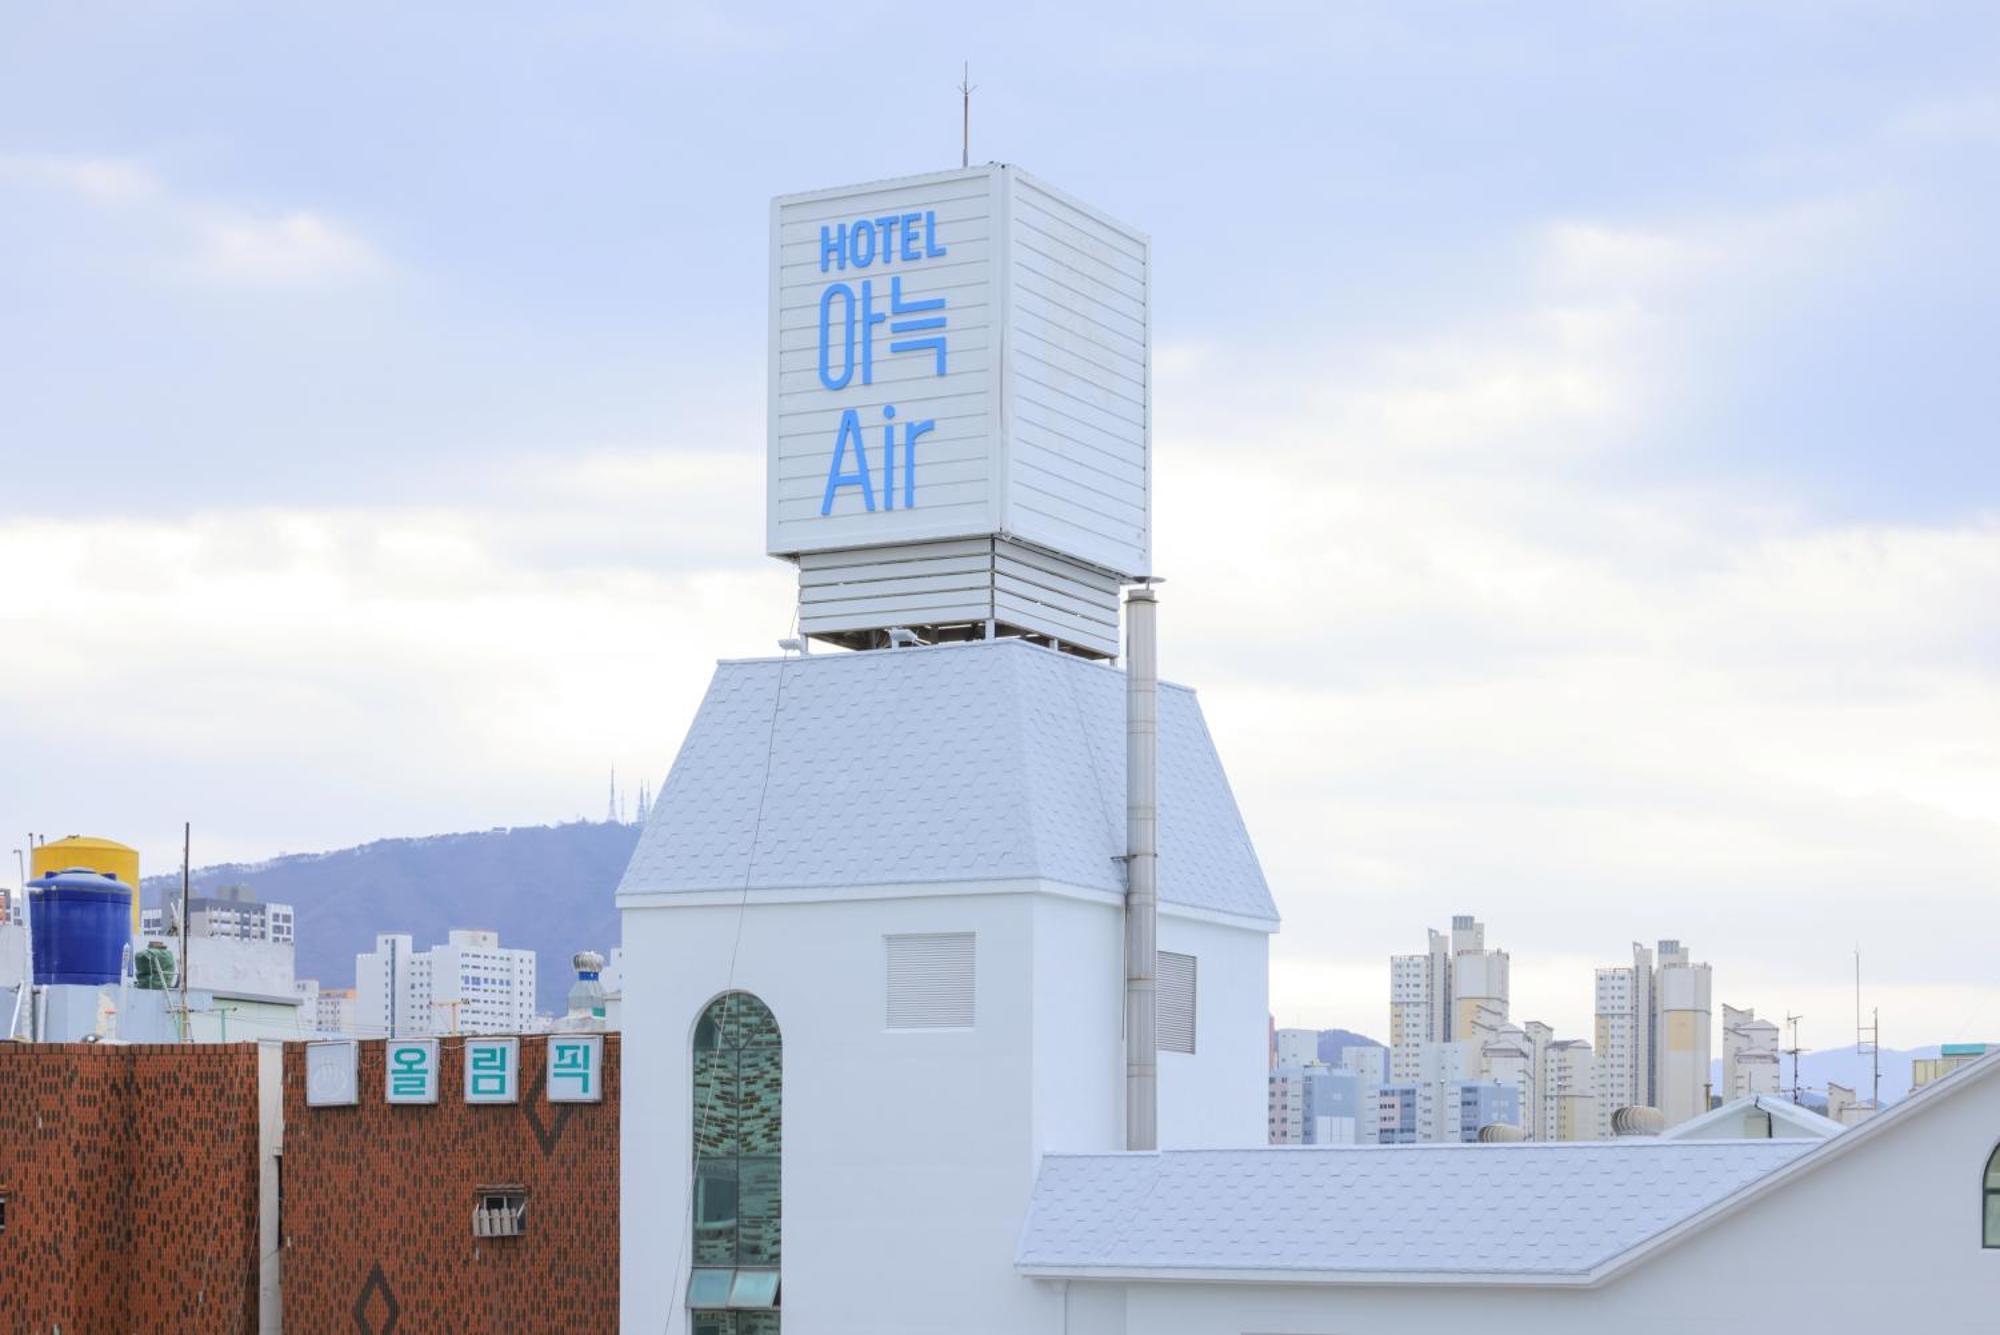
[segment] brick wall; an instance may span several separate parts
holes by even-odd
[[[0,1330],[38,1335],[58,1328],[67,1335],[141,1331],[201,1333],[255,1331],[257,1309],[257,1048],[253,1043],[223,1046],[39,1044],[0,1042],[0,1194],[7,1198],[4,1232],[0,1232]]]
[[[545,1098],[546,1038],[522,1037],[523,1101],[514,1105],[467,1105],[463,1100],[463,1046],[451,1037],[441,1041],[438,1104],[384,1104],[383,1042],[360,1044],[358,1107],[308,1107],[305,1102],[304,1044],[287,1044],[284,1071],[283,1237],[283,1314],[286,1331],[362,1331],[380,1335],[443,1331],[578,1332],[617,1329],[618,1245],[619,1035],[605,1034],[603,1103],[551,1105]],[[512,1238],[475,1238],[471,1220],[479,1187],[514,1183],[528,1190],[525,1235]]]

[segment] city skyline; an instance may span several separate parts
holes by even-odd
[[[1334,1024],[1379,1014],[1380,959],[1467,903],[1525,943],[1511,981],[1518,1011],[1582,1034],[1590,1001],[1573,983],[1633,942],[1684,937],[1763,1014],[1804,1013],[1809,1045],[1844,1043],[1856,940],[1888,1043],[1950,1040],[2000,1024],[1981,944],[2000,929],[2000,669],[1993,652],[2000,569],[1990,347],[2000,272],[1977,220],[1993,214],[1996,33],[1937,6],[1846,14],[1470,16],[1422,6],[1369,16],[1297,6],[1250,25],[1161,6],[1139,44],[1113,18],[1034,8],[970,22],[912,14],[863,37],[698,8],[580,25],[550,14],[465,27],[415,12],[368,26],[226,6],[109,35],[80,12],[24,17],[0,59],[0,342],[1,454],[17,503],[0,522],[0,629],[25,646],[0,675],[0,817],[21,828],[120,837],[166,870],[191,819],[200,863],[596,813],[606,762],[657,785],[716,657],[769,654],[790,629],[791,574],[760,554],[768,202],[781,191],[957,164],[960,60],[973,60],[972,158],[1014,161],[1149,229],[1156,251],[1156,519],[1163,675],[1195,684],[1286,920],[1273,946],[1273,1004],[1292,1022]],[[837,61],[880,69],[897,102],[856,134],[794,136]]]

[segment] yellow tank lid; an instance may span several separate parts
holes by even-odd
[[[136,849],[113,840],[87,836],[70,835],[60,839],[52,840],[36,847],[40,848],[105,851],[110,852],[137,853]]]

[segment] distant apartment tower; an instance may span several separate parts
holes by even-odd
[[[536,952],[502,947],[496,932],[456,929],[449,932],[446,942],[427,951],[416,951],[408,934],[377,934],[376,950],[356,956],[356,1025],[362,1034],[398,1037],[456,1032],[526,1032],[535,1023]]]
[[[1660,941],[1654,992],[1658,1014],[1653,1046],[1655,1052],[1657,1105],[1670,1127],[1707,1112],[1711,1091],[1711,1013],[1712,973],[1707,963],[1696,963],[1678,941]]]
[[[1597,968],[1595,975],[1595,1046],[1599,1077],[1598,1138],[1611,1138],[1613,1115],[1619,1108],[1642,1105],[1652,1106],[1655,1099],[1651,1050],[1654,1025],[1652,995],[1654,973],[1652,951],[1634,943],[1631,967]]]
[[[352,1035],[358,1033],[357,989],[352,988],[342,989],[322,989],[317,993],[315,1023],[318,1033]]]
[[[1296,1145],[1306,1143],[1305,1118],[1306,1099],[1305,1094],[1309,1073],[1307,1068],[1295,1065],[1280,1065],[1272,1070],[1267,1077],[1268,1099],[1267,1123],[1268,1143],[1275,1145]]]
[[[1670,1127],[1708,1110],[1712,979],[1709,965],[1692,961],[1689,952],[1676,940],[1662,940],[1657,955],[1635,943],[1632,966],[1597,969],[1595,993],[1597,1056],[1600,1083],[1597,1113],[1601,1137],[1610,1137],[1612,1115],[1626,1105],[1658,1108]]]
[[[1978,1060],[1996,1046],[1985,1043],[1942,1044],[1938,1058],[1913,1058],[1912,1069],[1912,1089],[1920,1088],[1944,1077],[1953,1071]]]
[[[1449,934],[1429,931],[1426,953],[1391,957],[1390,1079],[1398,1083],[1418,1082],[1422,1044],[1472,1040],[1497,1030],[1508,1017],[1509,961],[1506,952],[1484,948],[1484,926],[1469,915],[1454,916]]]
[[[1598,1136],[1596,1060],[1591,1045],[1583,1040],[1556,1040],[1549,1044],[1544,1065],[1545,1084],[1542,1100],[1542,1139],[1553,1141],[1593,1140]]]
[[[1488,1126],[1502,1125],[1519,1128],[1523,1114],[1519,1092],[1515,1086],[1495,1081],[1465,1081],[1457,1087],[1459,1114],[1452,1139],[1467,1143],[1478,1142],[1481,1129]]]
[[[1275,1063],[1278,1068],[1302,1068],[1319,1062],[1318,1050],[1319,1032],[1313,1029],[1288,1028],[1275,1030]]]
[[[186,904],[191,936],[218,939],[261,941],[287,945],[295,943],[294,912],[292,905],[260,902],[251,887],[238,884],[218,887],[213,895],[193,897]],[[177,895],[170,895],[162,907],[141,910],[141,934],[151,938],[165,935],[171,922],[179,920],[181,905]]]
[[[1270,1073],[1269,1143],[1318,1145],[1374,1143],[1377,1129],[1379,1079],[1370,1079],[1372,1072],[1317,1063],[1301,1067],[1281,1067]]]
[[[1780,1089],[1780,1055],[1778,1026],[1771,1021],[1757,1019],[1753,1009],[1738,1009],[1725,1004],[1722,1008],[1723,1032],[1723,1064],[1721,1088],[1715,1091],[1723,1102],[1758,1094],[1777,1094]]]

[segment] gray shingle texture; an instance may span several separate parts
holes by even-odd
[[[619,888],[622,893],[684,893],[751,888],[809,888],[1039,878],[1089,889],[1124,892],[1125,677],[1111,668],[1011,638],[958,645],[720,663]],[[1163,683],[1160,693],[1160,894],[1166,903],[1275,922],[1277,912],[1193,691]]]
[[[1322,1147],[1048,1156],[1043,1161],[1016,1256],[1020,1266],[1073,1269],[1464,1274],[1557,1277],[1583,1274],[1815,1148],[1815,1141],[1631,1141],[1549,1144]]]

